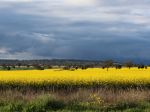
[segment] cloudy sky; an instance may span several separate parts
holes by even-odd
[[[38,59],[36,58],[45,59],[61,58],[82,59],[112,59],[125,60],[129,59],[140,60],[150,60],[150,0],[0,0],[0,58],[15,59]]]

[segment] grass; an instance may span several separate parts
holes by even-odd
[[[38,91],[30,90],[22,92],[21,91],[11,90],[0,91],[1,94],[0,99],[0,111],[3,112],[16,112],[14,111],[23,112],[50,112],[54,111],[63,112],[69,111],[67,112],[84,112],[82,111],[91,112],[96,112],[102,111],[106,112],[110,111],[114,112],[118,111],[118,112],[122,111],[127,112],[141,112],[150,110],[150,90],[144,90],[132,89],[124,90],[122,89],[117,91],[113,89],[103,89],[105,88],[96,90],[88,89],[79,89],[76,91],[67,92],[64,90],[63,92],[62,90],[53,92],[54,91]]]

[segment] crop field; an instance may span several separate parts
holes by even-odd
[[[150,111],[150,68],[148,67],[147,69],[129,68],[116,69],[116,68],[103,69],[101,68],[89,68],[84,70],[80,69],[75,70],[73,69],[69,70],[57,69],[35,70],[18,70],[4,71],[0,71],[0,112],[50,112],[54,111],[63,112],[80,112],[84,111],[89,112],[95,112],[95,111],[99,112],[103,111],[104,112],[112,111],[117,112],[139,112],[143,111],[148,112]]]
[[[13,86],[13,87],[18,85],[19,86],[24,85],[40,87],[49,86],[63,87],[72,86],[76,86],[80,87],[85,86],[85,87],[98,86],[116,86],[120,87],[131,86],[145,86],[149,87],[150,83],[150,68],[145,69],[131,68],[132,69],[127,68],[117,69],[113,68],[109,68],[109,70],[98,68],[88,68],[90,69],[82,70],[81,69],[75,70],[70,70],[52,69],[42,70],[38,70],[10,71],[0,71],[0,85],[2,86],[6,85]]]

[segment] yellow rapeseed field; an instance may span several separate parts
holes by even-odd
[[[9,71],[0,71],[0,82],[3,83],[7,83],[11,82],[16,83],[14,82],[21,83],[25,83],[25,84],[30,83],[34,83],[40,84],[45,82],[47,83],[59,85],[64,84],[84,85],[101,84],[114,84],[112,83],[119,84],[150,84],[150,68],[146,69],[130,68],[132,69],[125,68],[119,69],[111,68],[107,71],[106,69],[94,68],[89,68],[91,69],[83,70],[79,69],[74,71],[64,70],[55,69],[39,70],[35,70]]]

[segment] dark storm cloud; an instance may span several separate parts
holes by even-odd
[[[43,1],[39,0],[25,0],[18,2],[20,0],[10,0],[6,2],[0,2],[0,58],[17,58],[21,59],[23,58],[27,59],[36,58],[65,58],[88,59],[137,59],[150,60],[149,56],[150,54],[149,46],[150,42],[149,33],[150,35],[150,2],[147,0],[134,0],[130,1],[126,0],[108,0],[78,0],[74,1],[68,0],[47,0]]]

